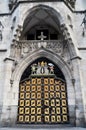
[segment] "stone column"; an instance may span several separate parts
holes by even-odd
[[[84,116],[84,107],[83,109],[84,105],[83,107],[82,93],[82,86],[81,81],[82,83],[80,76],[80,58],[78,57],[76,57],[72,59],[73,67],[74,77],[75,81],[74,85],[75,97],[75,114],[76,112],[75,119],[75,125],[77,126],[81,126],[79,127],[84,126],[84,121],[85,123]]]
[[[6,124],[6,126],[9,125],[11,121],[10,120],[11,106],[11,104],[12,100],[11,102],[12,98],[12,83],[10,79],[11,79],[12,72],[13,62],[14,60],[10,58],[6,58],[4,61],[5,64],[4,69],[4,73],[5,71],[4,75],[4,79],[3,90],[3,104],[1,116],[1,125],[5,126]]]
[[[1,120],[1,116],[3,103],[3,91],[4,77],[4,64],[3,60],[5,56],[7,51],[6,48],[3,48],[3,50],[0,44],[0,120]],[[1,122],[2,121],[0,121],[0,122]]]

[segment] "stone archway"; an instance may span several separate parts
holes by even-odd
[[[21,20],[22,22],[22,24],[19,23],[16,29],[16,31],[14,35],[13,42],[13,44],[11,45],[13,49],[12,51],[16,51],[14,49],[15,47],[15,49],[19,47],[17,44],[19,44],[19,42],[21,39],[21,35],[25,35],[23,34],[26,33],[25,27],[27,30],[27,28],[31,29],[32,25],[34,27],[36,23],[35,24],[35,19],[34,22],[34,24],[32,24],[31,23],[33,23],[33,21],[30,21],[30,19],[33,19],[35,14],[35,12],[37,12],[39,10],[43,10],[49,13],[47,14],[50,15],[51,18],[54,19],[54,24],[53,23],[52,27],[54,26],[54,28],[58,28],[60,33],[63,37],[64,42],[65,42],[64,46],[67,46],[69,50],[70,57],[71,59],[78,56],[78,52],[77,47],[76,49],[74,42],[73,44],[73,40],[70,35],[68,28],[65,23],[62,16],[61,15],[59,11],[60,10],[55,10],[55,9],[49,6],[45,5],[38,5],[36,6],[35,6],[31,8],[27,11],[25,13],[22,17],[23,20]],[[45,23],[49,24],[50,19],[49,21],[48,19],[48,22]],[[30,23],[30,24],[31,25],[27,26],[28,23]],[[41,23],[41,21],[38,22]],[[13,56],[12,53],[11,55]],[[55,26],[53,25],[55,24]]]
[[[19,86],[19,93],[18,108],[17,119],[17,123],[28,124],[57,124],[61,123],[62,124],[69,124],[69,119],[68,104],[67,100],[68,101],[66,84],[64,76],[61,71],[56,65],[46,58],[44,57],[42,57],[36,60],[29,66],[27,68],[24,72],[21,78]]]
[[[72,118],[73,119],[75,118],[74,113],[75,115],[75,108],[74,110],[75,106],[75,97],[74,99],[75,95],[74,90],[72,82],[73,77],[72,76],[69,68],[65,62],[63,62],[63,60],[58,56],[51,52],[48,52],[44,49],[40,49],[40,50],[33,53],[22,60],[18,65],[17,67],[16,65],[16,68],[12,76],[13,84],[12,88],[14,93],[15,91],[16,93],[16,101],[15,99],[14,103],[16,106],[16,108],[18,104],[18,100],[19,86],[18,88],[20,81],[20,79],[24,71],[27,67],[29,65],[36,59],[40,58],[41,57],[45,57],[51,60],[51,58],[53,62],[60,68],[62,72],[65,76],[66,81],[67,85],[68,100],[69,114],[70,121],[71,123],[74,123],[74,119],[73,122],[72,122]],[[72,109],[71,111],[71,107],[72,105]],[[17,116],[17,112],[16,110],[16,114]],[[72,111],[72,115],[71,113]]]

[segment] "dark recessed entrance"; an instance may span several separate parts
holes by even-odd
[[[27,37],[26,35],[27,39],[28,40],[57,40],[59,37],[59,32],[54,29],[50,27],[46,27],[40,26],[41,27],[37,26],[35,29],[35,27],[33,28],[28,32],[27,33]]]

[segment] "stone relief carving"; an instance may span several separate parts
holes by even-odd
[[[21,27],[23,26],[18,25],[16,31],[14,35],[13,44],[11,46],[11,56],[16,58],[19,59],[21,57],[23,57],[29,53],[38,49],[42,47],[46,48],[48,50],[52,51],[57,54],[61,56],[62,58],[67,59],[65,58],[64,58],[64,51],[67,46],[67,48],[68,52],[65,52],[65,53],[69,53],[70,57],[70,59],[75,55],[74,52],[74,50],[69,48],[73,48],[70,46],[73,46],[73,43],[69,33],[68,29],[65,24],[62,24],[60,27],[62,34],[63,38],[60,40],[37,40],[39,41],[34,40],[30,41],[32,40],[27,41],[29,40],[20,40],[21,33],[23,28]]]
[[[55,53],[56,54],[57,54],[63,58],[66,63],[67,63],[71,70],[71,72],[73,72],[73,68],[71,60],[70,55],[68,44],[65,43],[65,41],[58,40],[56,41],[38,41],[40,42],[36,41],[24,41],[16,42],[16,44],[12,44],[11,47],[11,58],[12,56],[15,60],[16,61],[17,61],[29,54],[29,53],[34,51],[37,50],[42,47],[47,49],[48,50],[49,50]],[[16,65],[15,66],[16,68]]]
[[[66,62],[70,68],[72,74],[73,71],[73,67],[71,58],[72,59],[75,55],[76,56],[75,52],[73,48],[74,48],[72,39],[69,32],[68,31],[67,27],[66,27],[64,23],[62,26],[61,24],[61,31],[63,35],[64,40],[64,44],[63,49],[64,47],[63,52],[63,57]]]
[[[62,40],[58,40],[57,42],[52,42],[54,43],[48,42],[46,48],[47,48],[54,51],[56,53],[60,55],[63,53],[63,44]]]
[[[26,41],[28,40],[24,41],[23,40],[21,41],[15,43],[17,44],[12,44],[11,47],[11,56],[16,58],[27,55],[27,54],[36,50],[42,47],[52,51],[55,53],[59,54],[57,55],[62,55],[63,51],[63,44],[62,40],[58,40],[48,41],[43,40],[45,41],[39,41],[41,40],[37,41],[36,40],[30,41]]]
[[[13,42],[18,41],[19,41],[21,34],[22,30],[22,26],[18,25],[17,27],[14,35]]]
[[[61,24],[61,30],[65,43],[68,44],[69,51],[71,58],[75,56],[73,55],[76,55],[74,49],[73,50],[74,46],[73,48],[73,42],[69,32],[68,31],[67,27],[66,27],[64,23],[62,26]]]
[[[43,61],[39,62],[37,64],[35,63],[31,65],[31,75],[54,75],[54,64],[45,62]]]

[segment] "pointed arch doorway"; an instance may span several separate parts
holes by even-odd
[[[17,122],[23,124],[52,124],[65,123],[69,123],[68,105],[67,100],[67,93],[66,84],[64,76],[61,71],[54,63],[47,59],[43,57],[36,60],[29,66],[27,68],[22,75],[19,87],[19,98],[18,109]]]

